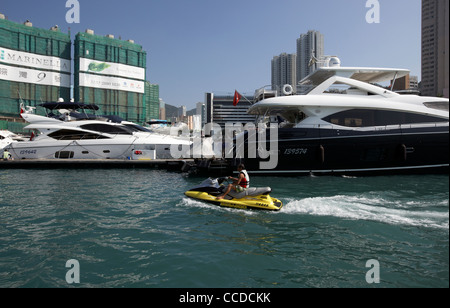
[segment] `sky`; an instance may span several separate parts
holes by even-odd
[[[372,7],[366,7],[367,0],[126,0],[78,0],[80,7],[80,23],[67,23],[66,15],[70,8],[66,8],[66,0],[0,0],[0,12],[12,21],[21,23],[29,19],[35,27],[47,29],[57,24],[64,33],[70,32],[73,40],[78,32],[93,29],[97,35],[113,34],[117,38],[124,40],[132,39],[147,52],[147,80],[160,86],[160,97],[168,104],[177,106],[186,105],[188,110],[194,108],[197,102],[203,102],[206,91],[232,95],[235,90],[252,95],[256,89],[271,84],[271,61],[273,57],[282,53],[296,53],[296,39],[309,30],[318,30],[324,35],[325,55],[338,55],[343,66],[384,67],[411,69],[411,75],[421,76],[421,0],[370,0],[379,3],[380,23],[368,23],[365,16]]]

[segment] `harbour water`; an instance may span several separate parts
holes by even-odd
[[[0,170],[0,287],[134,287],[157,288],[230,288],[389,287],[449,287],[449,177],[440,175],[373,177],[252,177],[252,186],[272,186],[272,195],[284,201],[284,208],[276,213],[248,211],[222,208],[187,199],[184,192],[200,183],[203,178],[159,170],[128,169],[124,170]],[[68,285],[66,262],[72,259],[79,261],[80,284]],[[379,262],[380,283],[368,284],[366,275],[371,268],[365,265],[371,259]]]

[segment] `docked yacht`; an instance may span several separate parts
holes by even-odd
[[[174,137],[153,133],[143,127],[130,122],[119,120],[114,122],[111,118],[86,115],[75,111],[79,109],[89,109],[94,107],[75,103],[54,103],[59,107],[43,106],[52,110],[58,108],[60,115],[44,116],[38,115],[31,112],[25,112],[21,113],[22,118],[30,124],[24,129],[37,130],[41,133],[33,137],[29,141],[10,144],[8,149],[14,159],[134,159],[138,160],[153,159],[171,159],[171,153],[170,149],[173,144],[190,147],[191,141]]]
[[[278,128],[277,152],[278,164],[274,170],[260,170],[261,158],[251,159],[245,154],[244,161],[249,173],[301,174],[344,174],[363,175],[409,173],[449,173],[449,99],[411,95],[401,95],[372,84],[402,77],[408,74],[409,70],[395,69],[331,67],[323,67],[302,81],[301,86],[309,89],[302,95],[289,95],[264,98],[257,102],[249,109],[249,113],[258,116],[260,122],[266,121],[267,128],[271,124]],[[254,141],[247,137],[245,146]],[[266,141],[270,139],[268,131]]]
[[[13,140],[10,136],[10,132],[6,131],[0,130],[0,150],[2,150],[6,147],[13,142]]]
[[[2,150],[12,143],[17,142],[25,141],[26,139],[25,137],[18,135],[6,130],[0,130],[0,150]]]

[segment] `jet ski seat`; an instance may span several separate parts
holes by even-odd
[[[253,188],[249,188],[245,191],[238,193],[235,191],[231,191],[228,195],[236,199],[241,199],[248,196],[253,196],[266,195],[271,193],[272,191],[273,190],[269,187],[255,188],[251,187]]]

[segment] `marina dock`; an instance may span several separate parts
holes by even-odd
[[[25,159],[21,160],[10,160],[8,161],[0,160],[0,170],[7,169],[158,169],[177,172],[186,172],[210,175],[216,175],[220,176],[225,174],[228,175],[232,173],[234,168],[230,163],[219,159],[211,160],[177,159],[134,160],[114,159]]]
[[[77,160],[72,159],[68,160],[42,159],[28,159],[24,160],[0,161],[0,169],[38,169],[42,168],[61,169],[98,169],[121,168],[139,168],[143,169],[148,168],[152,168],[163,169],[173,171],[181,171],[186,164],[193,163],[194,160],[163,159],[153,160],[132,160],[110,159],[83,159]]]

